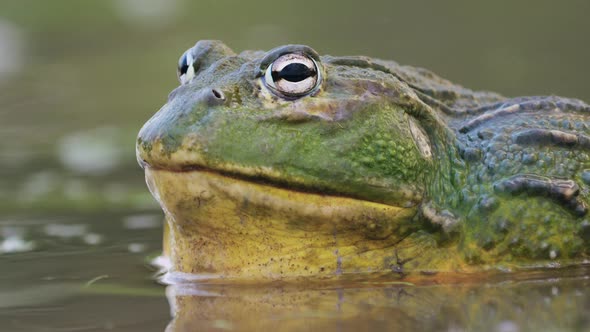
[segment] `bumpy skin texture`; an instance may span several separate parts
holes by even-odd
[[[590,225],[587,214],[590,168],[589,106],[578,100],[555,97],[532,97],[508,99],[494,93],[471,91],[443,79],[426,70],[370,58],[319,56],[307,46],[289,45],[267,53],[246,51],[238,55],[218,41],[200,41],[189,51],[195,59],[195,77],[172,92],[166,105],[140,130],[137,145],[138,158],[148,174],[148,184],[167,214],[169,230],[166,249],[175,270],[193,273],[207,272],[228,277],[244,275],[244,265],[256,265],[266,277],[392,270],[396,272],[476,270],[486,267],[514,268],[584,263],[590,251]],[[306,96],[288,101],[274,94],[265,86],[263,77],[266,67],[280,55],[291,52],[304,53],[319,63],[323,80],[317,90]],[[341,220],[346,204],[358,202],[349,222]],[[261,231],[272,246],[250,245],[249,237],[260,237]],[[332,217],[317,217],[322,205],[335,208]],[[240,189],[229,192],[227,179],[239,182]],[[258,204],[239,194],[258,196]],[[306,249],[297,246],[297,235],[305,242]],[[309,198],[309,211],[298,212]],[[231,207],[219,202],[219,197],[233,202]],[[309,240],[319,232],[326,236],[320,240]],[[327,252],[308,251],[315,244]],[[259,276],[247,269],[246,278]],[[245,223],[242,214],[247,214],[252,223]],[[235,264],[218,264],[235,258]],[[277,263],[282,256],[290,264]],[[349,240],[338,243],[341,235]],[[270,196],[263,196],[267,186]],[[211,259],[221,251],[224,255]]]

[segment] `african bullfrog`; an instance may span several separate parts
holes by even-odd
[[[201,278],[276,279],[310,276],[327,277],[371,272],[430,275],[439,272],[478,272],[494,269],[510,271],[534,267],[554,267],[585,264],[590,253],[590,220],[588,209],[590,182],[590,107],[581,101],[553,96],[508,98],[495,93],[469,90],[444,79],[427,70],[362,56],[321,56],[308,46],[286,45],[267,52],[247,51],[237,54],[220,41],[200,41],[180,57],[178,68],[180,86],[170,93],[167,103],[142,127],[137,140],[137,157],[146,174],[148,187],[165,212],[164,256],[169,258],[171,271],[194,274]]]

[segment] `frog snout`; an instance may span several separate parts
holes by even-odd
[[[181,86],[171,92],[168,97],[168,103],[173,102],[179,95],[182,96],[190,95],[189,100],[195,103],[201,103],[205,105],[211,106],[215,106],[223,104],[226,100],[226,97],[222,90],[218,88],[205,88],[195,91],[186,91],[188,90],[186,86]]]
[[[208,120],[206,116],[212,109],[223,106],[228,100],[225,93],[218,87],[206,87],[195,91],[189,91],[185,88],[177,90],[168,103],[147,122],[139,132],[136,149],[138,162],[143,167],[149,166],[164,167],[175,166],[169,159],[170,154],[181,148],[182,144],[190,136],[193,140],[199,137],[199,132],[207,125],[200,122]],[[194,144],[199,145],[202,141],[195,141]]]

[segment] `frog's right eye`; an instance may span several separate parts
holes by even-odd
[[[181,84],[185,84],[189,82],[195,75],[195,67],[194,69],[195,64],[193,56],[189,50],[183,54],[180,58],[178,63],[177,74],[179,80]]]

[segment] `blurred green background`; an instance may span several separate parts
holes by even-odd
[[[446,78],[473,89],[493,90],[509,96],[553,94],[590,100],[590,92],[586,83],[589,65],[590,2],[585,0],[555,1],[544,0],[479,2],[464,0],[436,1],[392,1],[388,0],[332,1],[122,0],[1,0],[0,8],[0,208],[7,212],[28,211],[125,209],[129,207],[154,208],[134,158],[134,138],[141,125],[165,102],[168,92],[176,86],[176,64],[179,56],[199,39],[221,39],[237,51],[248,49],[268,49],[286,43],[306,43],[322,54],[349,55],[361,54],[428,68]]]
[[[162,287],[154,284],[151,274],[142,264],[148,254],[160,252],[162,213],[146,189],[142,172],[135,161],[135,138],[139,129],[165,101],[169,92],[177,86],[176,66],[179,56],[199,39],[220,39],[235,50],[268,49],[287,43],[306,43],[322,54],[372,56],[430,69],[443,77],[472,89],[497,91],[508,96],[556,94],[590,101],[587,79],[590,55],[590,0],[551,1],[547,0],[508,1],[430,0],[398,1],[386,0],[342,1],[115,0],[0,0],[0,266],[0,324],[2,331],[70,331],[109,330],[132,331],[163,330],[171,315]],[[383,290],[384,298],[370,296],[374,308],[359,300],[360,324],[372,319],[371,309],[378,314],[373,323],[387,330],[417,316],[416,326],[443,326],[435,330],[461,330],[456,327],[483,326],[495,331],[513,331],[517,323],[501,321],[507,317],[533,331],[540,326],[567,326],[581,330],[588,326],[588,282],[571,283],[541,284],[539,291],[520,286],[506,293],[493,287],[491,301],[485,284],[478,292],[464,291],[466,301],[446,301],[446,290]],[[317,315],[317,303],[325,303],[324,316],[343,306],[344,293],[337,289],[310,302],[310,314]],[[250,319],[281,324],[284,319],[300,319],[299,313],[281,313],[282,321],[264,310]],[[411,294],[408,308],[392,306],[390,293]],[[222,304],[213,305],[209,318],[216,324],[228,313]],[[433,313],[416,312],[411,303],[415,300]],[[335,313],[333,327],[349,326]],[[523,310],[545,306],[546,314]],[[468,308],[480,308],[483,316],[471,315]],[[508,316],[496,314],[506,301]],[[520,302],[507,295],[522,294]],[[436,306],[437,298],[443,299],[441,310]],[[353,300],[348,309],[358,307]],[[259,308],[252,304],[245,310]],[[567,305],[559,306],[562,297]],[[79,284],[86,285],[81,294]]]

